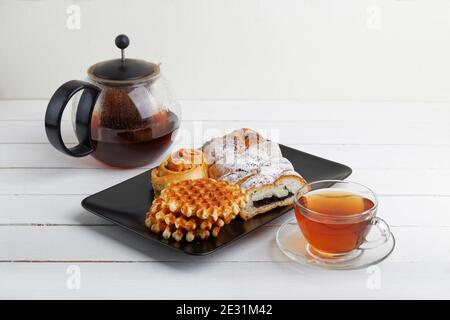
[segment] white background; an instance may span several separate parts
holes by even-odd
[[[47,99],[61,83],[74,78],[83,79],[88,66],[98,61],[118,57],[119,53],[113,42],[116,34],[125,33],[132,39],[127,56],[162,62],[162,68],[180,99],[346,100],[445,101],[450,100],[450,1],[444,0],[189,0],[0,0],[0,99]],[[68,29],[66,25],[69,15],[66,11],[69,5],[79,5],[81,12],[80,29]]]

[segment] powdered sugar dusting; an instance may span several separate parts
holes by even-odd
[[[283,157],[278,144],[272,142],[265,139],[247,146],[244,139],[228,139],[218,138],[211,141],[207,144],[205,149],[209,156],[210,163],[213,163],[210,169],[210,175],[219,180],[225,180],[230,183],[236,184],[246,178],[249,178],[239,185],[243,188],[247,189],[273,183],[278,178],[283,175],[298,175],[289,160]],[[233,137],[238,133],[234,132]]]

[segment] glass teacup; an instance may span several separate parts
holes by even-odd
[[[297,192],[295,204],[295,215],[299,226],[308,244],[306,249],[310,255],[317,259],[334,260],[344,260],[356,258],[363,250],[377,248],[389,240],[391,233],[387,223],[376,216],[378,203],[375,193],[368,188],[358,183],[336,180],[323,180],[307,184]],[[372,226],[378,227],[379,233],[378,238],[370,240],[366,238]]]

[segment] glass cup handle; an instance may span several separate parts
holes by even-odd
[[[383,219],[376,217],[375,217],[371,219],[370,225],[377,227],[377,228],[379,232],[380,236],[378,239],[372,240],[367,240],[365,239],[361,246],[358,248],[364,250],[373,249],[385,243],[390,239],[391,233],[390,229],[388,225]]]

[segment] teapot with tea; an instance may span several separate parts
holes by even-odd
[[[178,102],[173,96],[166,80],[161,74],[159,64],[142,60],[125,58],[124,50],[129,46],[129,38],[125,35],[118,35],[115,40],[115,44],[121,51],[121,58],[100,62],[93,65],[87,70],[88,77],[86,81],[73,80],[67,82],[57,89],[50,100],[47,109],[45,119],[45,127],[47,136],[51,144],[60,151],[68,155],[76,157],[82,157],[90,154],[99,161],[115,167],[136,167],[148,164],[159,158],[171,145],[179,127],[180,117],[180,108]],[[71,147],[66,146],[61,135],[61,120],[63,112],[70,99],[77,96],[74,100],[72,118],[74,129],[79,143],[75,146]]]

